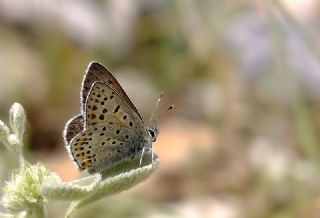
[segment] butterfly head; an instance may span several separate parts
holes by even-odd
[[[147,131],[149,136],[152,142],[155,142],[158,134],[159,132],[157,128],[149,127],[148,126]]]

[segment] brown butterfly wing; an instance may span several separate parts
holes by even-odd
[[[70,142],[78,133],[83,131],[84,129],[84,124],[85,122],[83,116],[80,114],[77,115],[73,117],[66,123],[65,128],[63,133],[63,137],[65,141],[65,143],[67,146]]]
[[[92,86],[94,82],[100,81],[105,83],[113,89],[130,107],[139,117],[141,119],[142,123],[143,121],[138,111],[127,95],[113,75],[102,65],[96,62],[91,62],[89,65],[83,80],[81,92],[81,106],[82,114],[83,114],[85,110],[87,97]]]

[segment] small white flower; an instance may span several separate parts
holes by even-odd
[[[22,140],[23,135],[25,130],[26,120],[26,115],[24,110],[22,106],[18,103],[14,103],[11,108],[10,111],[10,120],[9,118],[10,125],[14,133],[18,136],[19,140]]]
[[[34,215],[39,215],[39,217],[43,217],[42,214],[44,211],[44,204],[45,200],[40,191],[40,188],[42,184],[50,174],[47,168],[43,165],[39,163],[35,165],[31,165],[26,163],[22,168],[14,172],[10,180],[6,182],[4,189],[4,194],[2,198],[2,205],[7,209],[13,213],[18,213],[25,212],[30,215],[33,214],[32,217],[38,217]]]

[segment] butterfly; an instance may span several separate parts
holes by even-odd
[[[82,84],[80,96],[81,108],[81,113],[71,118],[66,124],[63,135],[67,150],[72,159],[80,170],[88,170],[89,173],[96,173],[107,167],[126,159],[133,159],[140,155],[140,166],[144,152],[152,151],[152,161],[153,161],[154,153],[152,149],[152,144],[156,139],[159,132],[155,124],[155,113],[163,94],[160,95],[148,126],[146,127],[138,111],[118,82],[112,74],[102,65],[96,62],[91,62],[88,66]],[[174,106],[170,106],[167,111],[171,110]]]

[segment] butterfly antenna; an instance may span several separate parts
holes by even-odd
[[[157,118],[156,113],[158,109],[159,104],[164,94],[162,91],[158,98],[154,109],[149,122],[149,126],[151,126],[152,122],[153,122],[157,119],[154,118]]]
[[[155,121],[159,121],[162,120],[162,119],[168,112],[174,108],[174,105],[170,105],[167,110],[162,113],[163,114],[158,115],[155,119]],[[156,124],[155,127],[156,129]]]

